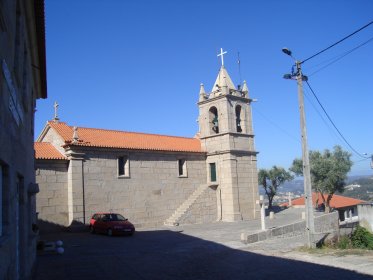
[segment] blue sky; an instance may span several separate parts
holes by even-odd
[[[48,99],[38,101],[35,126],[37,137],[47,121],[53,118],[53,102],[59,102],[59,118],[70,125],[193,137],[198,130],[197,121],[199,84],[203,82],[207,91],[211,90],[220,66],[216,53],[222,48],[229,52],[224,58],[226,67],[235,85],[241,82],[236,58],[239,51],[241,64],[241,79],[247,81],[251,97],[259,100],[253,104],[253,118],[256,148],[259,152],[258,168],[267,168],[276,165],[288,168],[295,157],[301,157],[300,130],[296,81],[283,80],[282,75],[290,72],[294,61],[280,51],[284,47],[290,48],[297,59],[303,60],[361,27],[372,20],[373,0],[349,0],[281,1],[219,1],[172,1],[68,0],[62,1],[46,0],[46,27]],[[332,59],[373,38],[373,24],[366,29],[321,55],[304,63],[303,72],[308,75],[310,84],[336,125],[354,148],[361,153],[373,154],[372,106],[373,102],[373,40],[345,57],[314,75],[310,75]],[[329,123],[320,117],[322,112],[309,90],[305,87],[305,102],[309,150],[331,149],[338,144],[348,149]],[[373,174],[369,161],[353,155],[354,164],[351,175]]]

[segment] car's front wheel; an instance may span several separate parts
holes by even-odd
[[[90,231],[93,235],[95,232],[95,230],[92,224],[90,227]]]
[[[110,236],[114,235],[113,234],[112,229],[108,229],[107,231],[107,235]]]

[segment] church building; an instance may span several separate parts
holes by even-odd
[[[235,87],[222,61],[222,65],[211,91],[205,93],[204,84],[200,85],[199,100],[199,133],[193,138],[189,138],[71,126],[59,120],[56,111],[55,118],[47,123],[35,144],[36,160],[36,177],[40,190],[37,196],[37,208],[39,220],[68,227],[77,224],[88,224],[93,212],[116,212],[125,216],[138,227],[150,227],[164,224],[172,225],[221,221],[229,222],[256,219],[259,214],[259,207],[255,204],[258,197],[258,186],[256,158],[257,154],[254,147],[254,136],[252,127],[251,102],[246,82],[241,86]]]

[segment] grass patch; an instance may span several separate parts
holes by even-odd
[[[304,253],[316,255],[320,256],[327,255],[341,257],[349,255],[366,256],[373,256],[373,252],[372,250],[360,249],[341,249],[328,247],[324,246],[319,248],[311,248],[311,249],[305,246],[299,248],[296,250]]]
[[[348,235],[342,236],[332,238],[325,241],[316,248],[301,247],[298,251],[306,252],[312,254],[329,254],[338,256],[353,255],[373,255],[373,234],[363,227],[357,226],[355,230],[352,234]]]

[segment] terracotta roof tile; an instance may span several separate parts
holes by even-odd
[[[78,143],[73,145],[94,147],[115,148],[119,148],[141,150],[167,151],[180,152],[194,152],[199,153],[203,152],[200,140],[195,138],[189,138],[172,136],[168,136],[152,134],[139,133],[110,130],[78,127],[78,134],[79,138]],[[52,121],[47,124],[52,128],[56,130],[58,134],[62,137],[66,144],[71,144],[73,135],[73,127],[62,122],[56,123]]]
[[[338,208],[342,208],[350,206],[352,206],[365,202],[365,201],[357,199],[334,194],[330,202],[330,207],[338,209]],[[295,206],[305,205],[304,197],[300,197],[293,200],[292,201],[292,205]],[[322,196],[318,192],[318,203],[320,207],[323,203]],[[312,197],[313,205],[315,205],[316,201],[316,193],[312,193]],[[288,203],[284,203],[279,206],[288,206]],[[326,201],[328,195],[324,195]]]
[[[34,144],[35,154],[35,158],[38,159],[51,159],[62,160],[66,160],[66,157],[61,154],[52,144],[44,142],[35,142]]]

